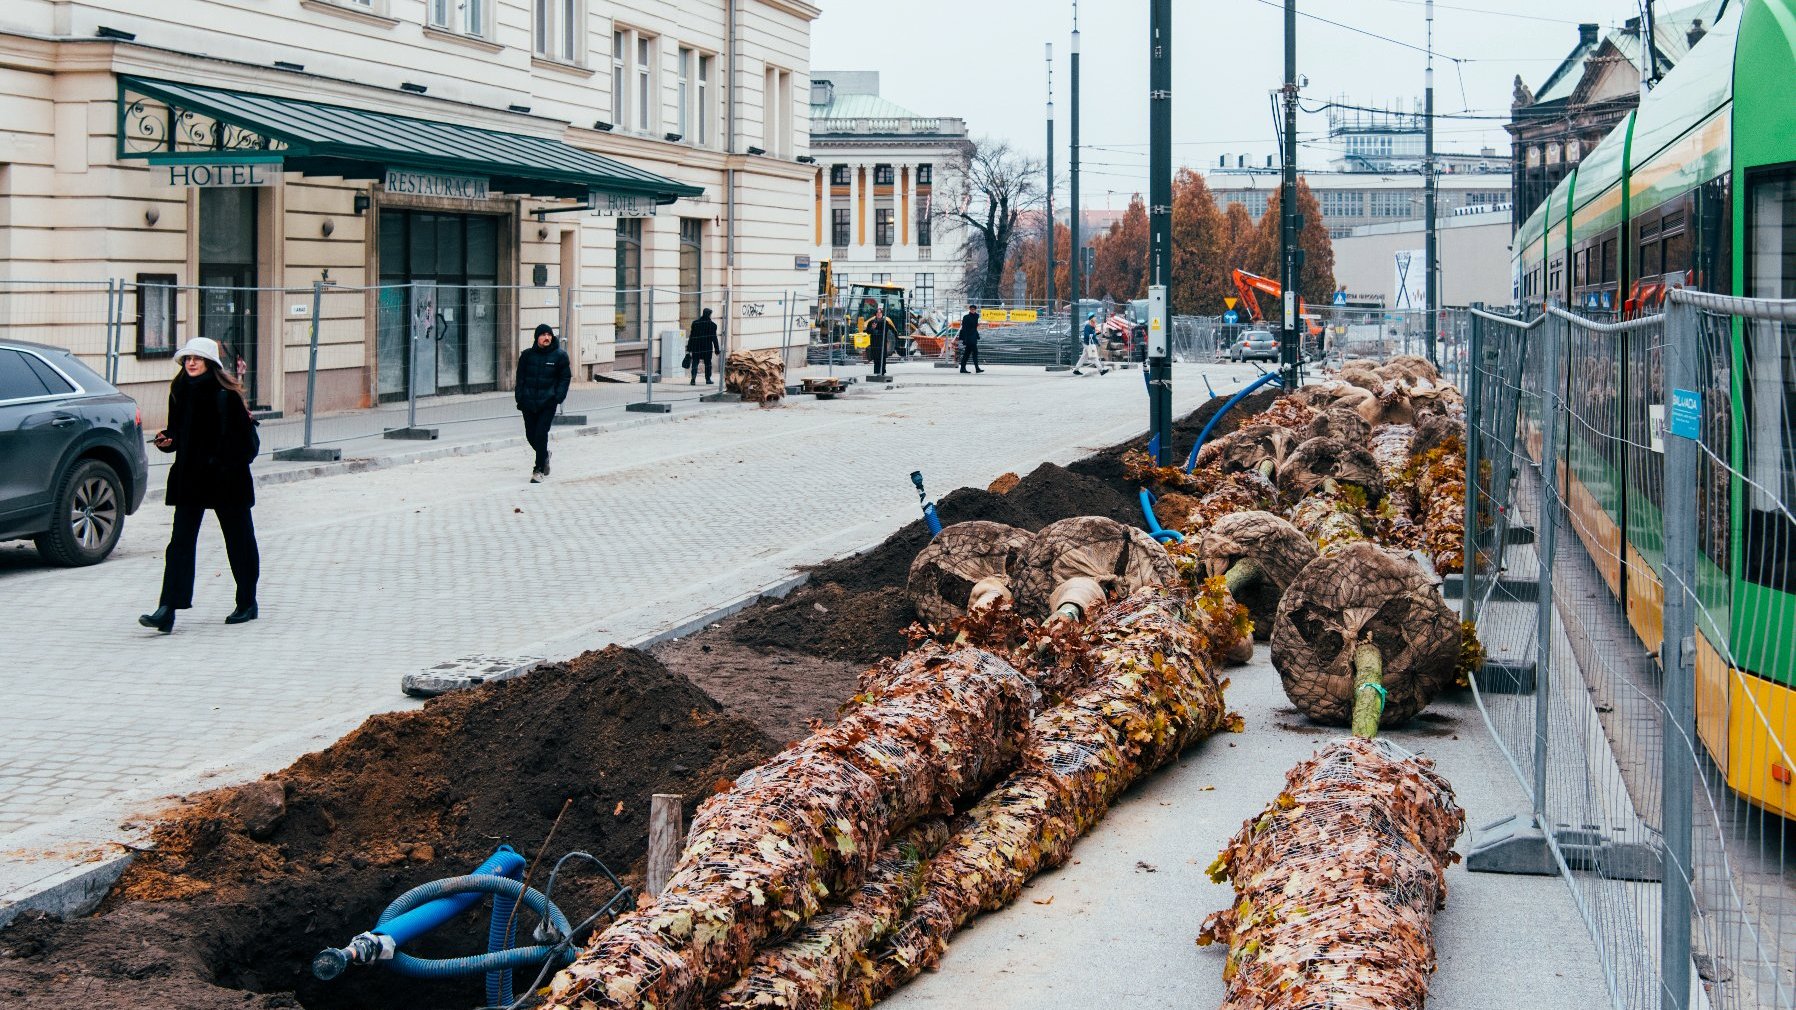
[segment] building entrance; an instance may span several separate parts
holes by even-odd
[[[497,216],[388,209],[380,212],[380,276],[382,284],[378,357],[380,398],[386,401],[404,399],[411,390],[420,396],[488,391],[498,388],[501,354],[498,288],[498,220]]]

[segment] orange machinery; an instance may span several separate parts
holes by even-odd
[[[1257,296],[1262,293],[1274,298],[1275,303],[1283,304],[1283,287],[1278,281],[1235,268],[1232,272],[1232,280],[1250,319],[1257,324],[1266,321]],[[1310,335],[1315,338],[1323,333],[1322,327],[1308,316],[1306,306],[1300,295],[1297,304],[1298,317],[1304,320]]]

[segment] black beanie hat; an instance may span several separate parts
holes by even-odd
[[[539,337],[545,334],[553,336],[554,332],[553,327],[545,323],[537,326],[534,332],[534,336]]]

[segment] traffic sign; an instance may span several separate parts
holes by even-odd
[[[1226,309],[1231,311],[1234,310],[1238,303],[1239,299],[1235,297],[1225,297],[1224,300]]]
[[[1347,303],[1346,291],[1342,290],[1335,293],[1332,303],[1336,306],[1345,306]]]
[[[1225,313],[1223,319],[1226,325],[1236,325],[1239,321],[1239,313],[1231,309]]]

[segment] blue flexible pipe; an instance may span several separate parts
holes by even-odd
[[[1184,536],[1177,531],[1168,530],[1161,527],[1153,510],[1154,496],[1150,490],[1143,488],[1140,492],[1140,501],[1144,516],[1146,527],[1152,537],[1160,542],[1184,542]]]
[[[375,930],[384,933],[388,923],[416,908],[446,897],[467,895],[477,902],[482,894],[500,896],[523,904],[549,923],[559,935],[566,936],[573,930],[565,915],[540,892],[516,880],[492,875],[469,875],[430,882],[412,889],[399,897],[383,912]],[[410,977],[435,978],[498,972],[538,966],[557,951],[555,945],[537,945],[456,958],[426,960],[396,951],[388,964],[393,971]],[[569,964],[574,958],[574,951],[563,949],[561,953]]]
[[[434,896],[437,900],[413,902],[402,907],[397,900],[383,912],[374,929],[369,932],[391,937],[395,946],[401,946],[427,934],[453,919],[482,900],[482,893],[470,891],[449,896]],[[469,875],[513,878],[521,876],[527,861],[509,846],[503,846]]]
[[[1267,384],[1279,381],[1276,373],[1267,373],[1232,397],[1209,421],[1200,434],[1190,454],[1186,467],[1187,472],[1194,471],[1199,453],[1208,440],[1210,435],[1220,420],[1246,397]]]
[[[513,946],[516,935],[516,900],[507,896],[495,895],[489,924],[487,954],[509,951]],[[487,972],[485,976],[486,1004],[492,1007],[508,1007],[514,1001],[512,969],[506,968]]]

